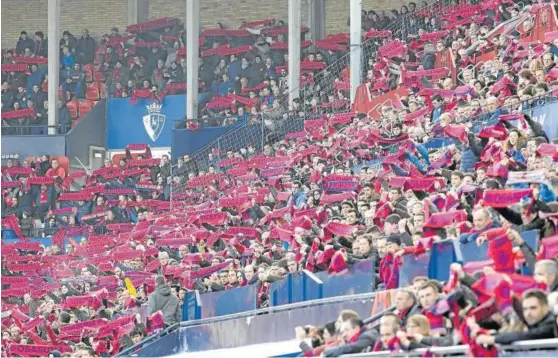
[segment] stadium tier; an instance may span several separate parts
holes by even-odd
[[[100,39],[91,38],[86,29],[79,39],[65,30],[60,45],[60,104],[47,103],[47,40],[40,30],[32,38],[23,30],[15,48],[2,52],[2,140],[61,140],[68,146],[60,153],[45,146],[40,156],[2,146],[2,243],[1,248],[2,356],[186,356],[195,352],[250,356],[473,356],[555,354],[558,347],[558,68],[558,21],[554,2],[452,1],[405,5],[398,11],[362,11],[362,45],[351,48],[349,34],[335,33],[310,41],[303,25],[300,58],[288,57],[288,25],[272,19],[242,23],[239,28],[207,28],[200,31],[199,118],[184,117],[187,67],[184,24],[177,18],[165,17],[128,26],[122,35],[116,27]],[[69,149],[77,146],[102,118],[102,139],[113,152],[100,167],[75,166]],[[362,80],[351,100],[351,51],[360,51]],[[288,61],[300,61],[300,87],[288,88]],[[56,128],[48,127],[48,110],[59,110]],[[135,134],[139,122],[143,138]]]

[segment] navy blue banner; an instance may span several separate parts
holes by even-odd
[[[533,108],[532,113],[532,118],[541,124],[546,134],[549,139],[553,139],[558,138],[558,103],[554,103],[547,105]]]
[[[171,147],[171,135],[176,121],[184,119],[186,106],[185,103],[186,99],[186,95],[170,95],[165,97],[160,104],[155,101],[148,99],[137,99],[137,103],[131,104],[129,98],[125,98],[109,99],[107,109],[107,150],[118,150],[123,149],[130,144],[139,143],[144,143],[148,144],[152,147]],[[200,94],[198,98],[198,103],[203,106],[203,104],[209,96],[208,94]]]

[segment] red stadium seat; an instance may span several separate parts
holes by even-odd
[[[86,114],[92,109],[95,104],[94,101],[87,99],[87,100],[80,102],[79,105],[78,110],[79,108],[79,116],[81,117],[85,117]]]
[[[86,99],[89,100],[96,101],[100,100],[100,93],[99,89],[95,86],[92,85],[92,86],[87,87],[86,92]]]
[[[92,70],[88,68],[84,68],[85,77],[85,81],[88,83],[92,82],[93,80],[93,70]]]
[[[105,77],[104,76],[100,71],[96,70],[93,73],[93,80],[96,82],[103,82],[105,81]]]
[[[77,101],[73,100],[74,101],[70,101],[67,103],[67,107],[70,113],[71,118],[78,118],[78,109],[79,105]]]

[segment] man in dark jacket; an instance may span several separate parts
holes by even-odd
[[[523,318],[529,330],[523,331],[498,334],[494,336],[482,334],[476,337],[477,344],[492,345],[496,343],[501,344],[510,344],[519,341],[541,339],[554,338],[558,337],[558,329],[556,323],[556,319],[549,309],[547,295],[543,291],[537,290],[528,290],[523,295],[522,305],[523,307]]]
[[[83,64],[93,63],[94,61],[96,46],[95,42],[93,38],[89,36],[89,32],[88,29],[83,29],[82,33],[82,37],[78,41],[77,48],[79,61]]]
[[[353,315],[348,315],[346,320],[343,320],[344,315],[342,311],[336,324],[336,328],[340,329],[347,342],[346,344],[334,348],[328,349],[322,354],[326,357],[338,357],[345,354],[360,353],[369,347],[373,347],[375,343],[379,338],[377,332],[373,329],[365,329],[362,324],[361,320]]]
[[[426,44],[424,50],[424,55],[422,59],[422,62],[423,70],[430,70],[434,68],[435,66],[435,50],[434,46],[430,44]]]
[[[37,31],[35,34],[35,44],[34,49],[32,49],[36,57],[47,57],[48,55],[48,41],[44,39],[44,35],[42,31]]]
[[[27,36],[27,32],[25,31],[21,31],[19,40],[18,41],[16,47],[16,53],[20,55],[24,53],[25,49],[28,48],[33,51],[35,47],[35,44],[33,40]]]
[[[512,228],[519,233],[532,230],[540,230],[543,237],[553,236],[555,233],[554,225],[550,224],[547,219],[544,219],[539,216],[539,212],[543,212],[547,213],[552,211],[545,203],[539,200],[536,200],[532,205],[530,201],[524,204],[522,209],[523,213],[519,213],[509,208],[500,208],[496,209],[500,215],[502,215],[508,222],[512,224]]]
[[[71,117],[68,109],[63,101],[58,101],[58,118],[59,130],[59,134],[66,134],[69,130],[71,126]]]
[[[400,318],[402,322],[402,326],[406,326],[408,318],[416,314],[419,314],[420,312],[415,294],[409,290],[404,289],[397,292],[395,299],[396,314]]]
[[[162,311],[164,321],[167,326],[181,321],[181,315],[179,301],[177,297],[171,294],[171,289],[169,285],[165,283],[165,278],[162,276],[157,276],[155,281],[156,283],[156,290],[149,296],[148,303],[148,316],[158,311]]]

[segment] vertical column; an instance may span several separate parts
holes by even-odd
[[[49,0],[48,3],[48,100],[49,104],[48,117],[48,126],[49,124],[48,134],[58,134],[58,131],[56,127],[58,120],[59,81],[60,63],[60,51],[59,47],[60,37],[60,0]]]
[[[127,22],[130,26],[132,24],[136,24],[139,22],[139,18],[138,13],[139,7],[138,0],[128,0],[128,18]]]
[[[186,0],[186,35],[187,85],[186,118],[191,119],[197,118],[198,114],[198,69],[199,47],[200,15],[200,0]]]
[[[323,39],[325,34],[325,5],[324,0],[308,0],[308,26],[310,30],[310,40],[313,42]]]
[[[288,41],[288,51],[289,55],[288,66],[289,105],[292,106],[292,100],[299,97],[300,61],[301,23],[301,0],[289,0],[288,7],[288,32],[289,36]]]
[[[361,21],[362,0],[350,0],[350,74],[350,99],[353,104],[355,97],[357,88],[360,84],[361,74]]]

